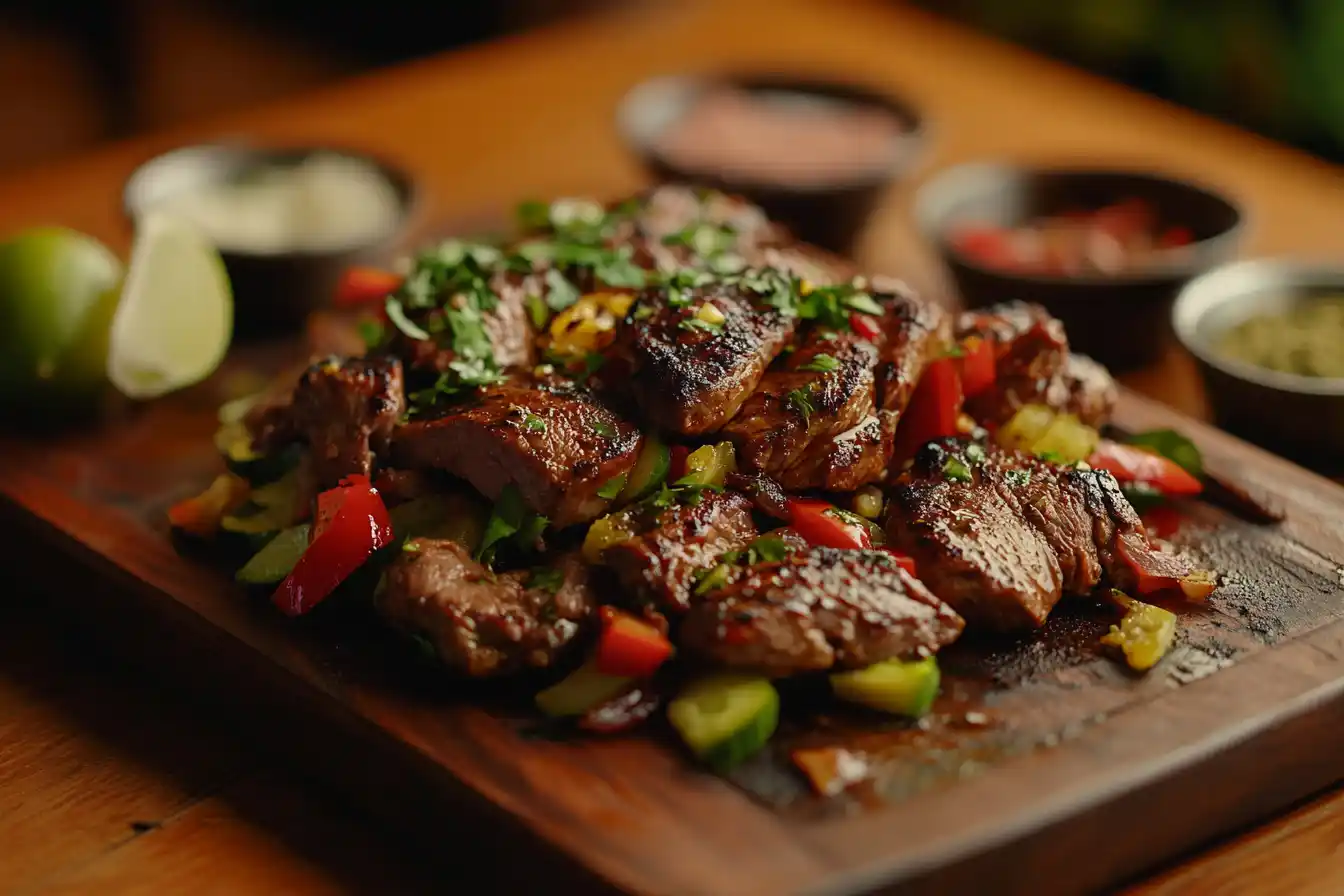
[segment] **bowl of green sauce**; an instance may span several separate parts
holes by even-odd
[[[1173,330],[1199,364],[1212,410],[1220,425],[1256,443],[1320,467],[1344,470],[1344,266],[1271,259],[1239,262],[1217,268],[1188,282],[1173,306]]]

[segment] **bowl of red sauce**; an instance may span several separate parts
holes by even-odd
[[[751,200],[805,241],[842,253],[851,250],[885,188],[917,158],[923,131],[920,117],[906,102],[873,87],[771,74],[663,76],[642,83],[628,92],[618,107],[617,125],[625,139],[657,180],[700,184]]]
[[[1242,232],[1242,213],[1230,200],[1200,185],[1150,173],[1075,169],[1040,169],[982,162],[941,171],[918,191],[914,211],[922,232],[938,248],[965,306],[981,307],[1018,298],[1039,303],[1064,322],[1073,348],[1117,370],[1133,369],[1155,360],[1171,342],[1170,307],[1184,283],[1235,255]]]

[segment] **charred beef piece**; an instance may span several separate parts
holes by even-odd
[[[312,473],[319,488],[335,487],[342,478],[354,474],[369,475],[373,469],[375,453],[383,454],[404,407],[404,394],[401,363],[395,358],[373,357],[344,360],[328,359],[312,364],[301,376],[286,412],[292,430],[308,442]]]
[[[857,424],[826,442],[815,444],[791,467],[779,475],[782,487],[792,490],[816,489],[839,492],[853,491],[867,484],[879,482],[886,477],[892,455],[899,416],[893,412],[878,411],[865,417]]]
[[[951,322],[945,310],[939,305],[921,300],[900,283],[883,278],[873,281],[874,296],[886,310],[882,323],[881,365],[879,369],[877,407],[898,416],[903,413],[926,366],[945,352],[951,338]]]
[[[1113,477],[1104,471],[1058,467],[1035,458],[951,439],[927,444],[892,491],[887,531],[892,543],[915,559],[921,580],[973,625],[1009,632],[1041,626],[1061,596],[1090,594],[1104,578],[1119,588],[1132,587],[1141,573],[1177,577],[1190,571],[1183,559],[1157,551]]]
[[[742,549],[757,535],[757,529],[752,518],[750,501],[738,494],[705,492],[666,508],[644,503],[624,512],[633,537],[604,550],[602,562],[613,570],[628,594],[648,609],[651,615],[679,616],[691,605],[696,584],[695,572],[713,567],[722,553]]]
[[[1070,355],[1062,324],[1039,306],[1020,302],[1014,302],[962,315],[958,325],[958,337],[978,336],[992,340],[995,346],[996,380],[991,388],[967,401],[966,411],[980,423],[999,424],[1009,420],[1022,405],[1033,403],[1046,405],[1058,411],[1074,413],[1087,425],[1100,426],[1108,422],[1118,396],[1116,385],[1108,372],[1089,358]]]
[[[532,294],[543,294],[544,288],[539,274],[524,274],[512,271],[500,271],[491,277],[491,290],[498,302],[494,307],[481,313],[481,323],[490,341],[496,364],[502,369],[531,368],[536,360],[535,336],[526,307],[526,298]],[[452,348],[452,332],[442,308],[437,307],[410,312],[411,319],[432,336],[427,340],[415,339],[395,329],[386,350],[403,360],[407,370],[429,375],[436,375],[448,371],[456,355]]]
[[[877,346],[853,332],[838,333],[814,327],[797,350],[788,355],[778,367],[767,372],[732,422],[722,432],[735,443],[738,460],[749,470],[760,471],[779,479],[786,488],[818,487],[818,483],[793,481],[800,477],[787,475],[792,468],[806,460],[809,453],[824,454],[836,436],[854,427],[871,413],[874,401],[874,377],[878,354]]]
[[[521,380],[481,388],[468,402],[411,420],[397,429],[392,450],[399,467],[442,469],[465,480],[493,501],[509,484],[516,487],[528,508],[549,518],[556,528],[596,518],[606,511],[610,499],[596,494],[605,486],[631,471],[643,440],[638,428],[616,415],[584,389],[562,382],[538,383]]]
[[[735,415],[761,379],[762,373],[793,335],[795,319],[761,303],[759,296],[742,284],[719,282],[692,288],[659,288],[646,290],[635,304],[614,348],[629,377],[628,389],[648,419],[661,429],[684,435],[699,435],[714,432]],[[714,322],[705,324],[705,305],[715,310],[707,314]]]
[[[442,662],[471,676],[480,677],[550,666],[560,652],[593,616],[597,603],[588,581],[589,569],[578,556],[561,556],[545,580],[535,581],[536,573],[524,571],[495,574],[476,562],[460,544],[449,540],[414,539],[387,569],[385,587],[378,598],[378,610],[395,628],[430,641]]]
[[[814,670],[861,668],[883,660],[927,655],[956,639],[964,627],[963,620],[918,581],[899,567],[887,553],[816,548],[792,552],[781,561],[756,564],[729,584],[709,594],[689,611],[681,625],[679,641],[686,650],[725,667],[756,671],[774,676]]]

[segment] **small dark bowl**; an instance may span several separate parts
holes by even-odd
[[[1177,338],[1195,358],[1203,375],[1210,404],[1219,424],[1244,438],[1333,474],[1344,470],[1344,378],[1309,377],[1271,370],[1224,356],[1216,349],[1219,338],[1230,328],[1255,315],[1286,310],[1302,299],[1321,294],[1344,295],[1344,266],[1283,260],[1252,260],[1219,267],[1191,281],[1178,295],[1172,310],[1172,322]]]
[[[1155,361],[1170,339],[1169,312],[1173,298],[1185,281],[1235,255],[1242,229],[1242,214],[1230,201],[1194,184],[1152,174],[1097,170],[1035,169],[980,163],[955,167],[940,173],[918,190],[914,213],[924,236],[934,244],[951,272],[965,306],[975,308],[1015,299],[1040,303],[1065,324],[1071,347],[1120,372]],[[1095,209],[1126,198],[1145,200],[1156,209],[1159,227],[1184,226],[1195,238],[1187,251],[1165,263],[1116,275],[1053,276],[1023,274],[986,267],[958,252],[949,241],[957,226],[975,224],[1009,227],[1025,224],[1036,218],[1078,209]]]
[[[383,262],[399,242],[415,210],[418,194],[409,174],[368,154],[335,147],[311,146],[272,148],[233,144],[210,144],[180,148],[150,159],[133,172],[123,189],[123,208],[132,223],[151,206],[167,197],[221,182],[229,182],[264,167],[296,165],[316,154],[344,156],[370,164],[392,185],[401,206],[396,227],[376,240],[335,248],[283,250],[272,252],[219,248],[230,277],[235,303],[235,335],[242,337],[272,334],[300,328],[311,312],[331,304],[342,273],[350,266]]]
[[[835,252],[850,253],[886,186],[912,164],[922,143],[923,129],[920,117],[908,104],[883,93],[860,86],[769,74],[665,76],[644,82],[629,91],[618,106],[617,123],[621,134],[657,181],[691,183],[742,196],[759,205],[774,219],[788,226],[799,238]],[[659,140],[667,129],[676,125],[707,90],[727,87],[752,93],[801,94],[880,110],[894,118],[901,129],[889,157],[874,167],[838,173],[835,179],[824,183],[792,185],[773,180],[743,178],[708,169],[693,169],[679,166],[658,150]]]

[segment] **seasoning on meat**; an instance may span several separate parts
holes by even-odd
[[[401,467],[442,469],[465,480],[493,501],[511,484],[516,485],[528,509],[547,517],[556,528],[597,518],[604,512],[620,486],[612,486],[630,473],[643,440],[637,427],[620,418],[583,388],[557,381],[545,383],[516,380],[480,389],[470,401],[414,418],[396,430],[392,453]]]
[[[293,429],[307,441],[312,472],[320,490],[335,487],[342,478],[355,474],[369,475],[373,469],[375,455],[385,452],[404,405],[401,363],[394,358],[374,357],[344,360],[328,359],[312,364],[300,378],[288,409]]]
[[[719,665],[777,676],[816,670],[861,668],[884,660],[928,655],[956,638],[965,626],[962,619],[884,552],[813,548],[790,553],[778,562],[759,563],[695,605],[683,620],[680,636],[686,650]]]
[[[616,346],[630,372],[629,388],[645,416],[660,429],[690,436],[714,432],[735,415],[756,386],[766,368],[793,335],[796,319],[764,303],[765,298],[740,279],[729,281],[711,278],[697,286],[680,287],[674,284],[645,291],[637,301]]]
[[[566,555],[545,570],[493,573],[471,558],[465,548],[450,540],[416,539],[409,542],[387,570],[384,588],[377,601],[378,610],[395,628],[428,641],[442,662],[471,676],[490,676],[531,668],[548,667],[593,617],[597,602],[589,583],[589,568],[578,556]]]

